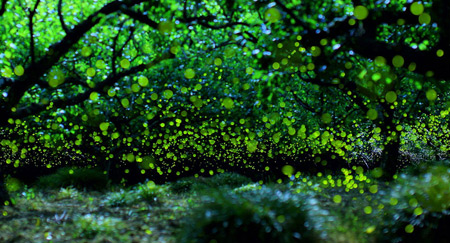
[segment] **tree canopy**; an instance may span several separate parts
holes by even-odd
[[[214,174],[227,170],[250,171],[261,174],[276,171],[292,176],[299,169],[312,166],[332,166],[362,165],[373,168],[381,167],[388,178],[393,176],[402,162],[400,151],[431,148],[438,157],[448,155],[449,148],[448,117],[449,111],[450,20],[447,16],[450,6],[445,0],[421,1],[393,0],[389,1],[355,0],[286,1],[196,0],[175,1],[123,0],[76,1],[2,0],[0,11],[0,93],[0,112],[1,170],[13,169],[28,164],[50,168],[66,164],[98,165],[108,170],[117,168],[126,174],[134,170],[137,174],[164,179],[191,174]]]

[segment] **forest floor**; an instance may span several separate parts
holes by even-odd
[[[108,206],[107,201],[119,191],[109,193],[90,191],[79,191],[73,188],[66,188],[59,190],[52,190],[45,192],[35,192],[31,189],[15,195],[15,207],[8,206],[4,208],[3,215],[0,219],[0,242],[175,242],[174,231],[180,224],[180,219],[186,214],[187,204],[190,198],[182,195],[172,195],[166,201],[149,204],[143,201],[128,205],[114,206]]]
[[[71,186],[59,189],[42,189],[24,186],[11,193],[15,206],[6,206],[0,210],[0,242],[182,242],[179,234],[190,229],[186,224],[193,223],[208,228],[208,207],[218,193],[239,195],[254,191],[260,191],[285,202],[285,196],[301,198],[311,227],[316,233],[318,241],[337,242],[446,242],[439,237],[447,237],[442,224],[449,221],[450,193],[450,167],[438,165],[424,170],[420,176],[411,172],[399,175],[397,180],[390,182],[382,182],[358,168],[343,170],[341,175],[326,175],[320,174],[307,176],[297,175],[287,179],[265,184],[254,182],[243,183],[247,178],[233,174],[208,178],[187,178],[174,183],[159,185],[149,182],[130,187],[110,186],[102,192],[81,190]],[[248,215],[239,210],[240,206],[234,207],[225,205],[223,211],[219,208],[219,214],[245,219]],[[275,223],[288,228],[288,215],[277,211],[277,206],[266,206],[272,208]],[[191,232],[184,232],[184,236],[196,242],[199,236]],[[264,205],[268,197],[263,196],[252,206]],[[237,203],[230,199],[216,204]],[[441,236],[434,233],[441,230]]]

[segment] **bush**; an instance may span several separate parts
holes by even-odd
[[[161,199],[165,197],[167,193],[167,188],[168,187],[155,185],[156,184],[152,181],[146,182],[148,183],[138,185],[133,191],[138,197],[140,199],[148,203],[152,204],[161,202]]]
[[[116,192],[110,193],[104,202],[107,206],[113,207],[117,207],[135,204],[139,200],[135,194],[130,193],[123,190],[118,191],[120,192]]]
[[[167,192],[167,187],[155,185],[152,181],[142,184],[138,185],[132,189],[127,191],[121,190],[118,192],[111,193],[104,202],[107,206],[116,207],[132,205],[141,202],[146,202],[150,204],[156,204],[162,202],[162,199],[166,196]]]
[[[202,177],[198,178],[190,177],[192,178],[184,178],[177,181],[171,184],[171,190],[176,193],[181,193],[190,192],[191,190],[198,191],[211,189],[223,188],[225,187],[230,188],[234,188],[239,187],[243,185],[246,185],[252,182],[249,178],[239,174],[235,173],[223,173],[210,177],[206,178]]]
[[[249,184],[238,187],[233,189],[233,192],[236,193],[243,193],[251,191],[258,190],[262,188],[260,184],[258,183],[251,183],[253,184]]]
[[[78,189],[88,189],[101,190],[106,188],[108,184],[108,180],[107,175],[104,174],[103,171],[97,168],[71,168],[68,167],[59,169],[56,173],[49,175],[43,176],[38,179],[36,186],[40,188],[47,188],[54,189],[65,188],[71,186]]]
[[[195,182],[195,178],[184,178],[171,183],[170,184],[170,188],[172,192],[177,193],[185,193],[189,192],[192,188],[192,186]]]
[[[302,200],[291,194],[285,193],[264,187],[260,190],[252,191],[237,194],[229,192],[212,194],[205,203],[195,208],[191,216],[186,220],[182,229],[178,237],[178,242],[311,242],[316,240],[316,235],[307,219],[307,213],[303,206],[305,205]]]
[[[80,237],[91,239],[95,237],[99,233],[109,235],[120,234],[120,231],[126,229],[127,225],[122,221],[118,218],[91,215],[89,214],[75,218],[74,223],[77,227],[78,233]]]
[[[78,190],[74,188],[71,186],[70,186],[66,188],[61,188],[56,197],[57,200],[69,199],[76,198],[81,196],[78,191]]]
[[[14,192],[19,190],[23,188],[24,186],[24,185],[19,179],[9,176],[5,179],[6,190],[10,192]]]
[[[444,163],[434,163],[420,166],[423,169],[421,173],[417,171],[415,175],[409,174],[401,174],[398,180],[398,184],[394,187],[392,192],[386,200],[385,205],[389,205],[384,212],[387,212],[383,231],[380,237],[389,242],[411,241],[432,242],[441,242],[445,239],[450,238],[450,232],[442,228],[450,224],[450,168]]]

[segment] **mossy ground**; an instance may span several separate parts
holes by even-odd
[[[315,231],[317,241],[336,242],[417,242],[445,242],[439,237],[447,237],[442,225],[449,221],[448,205],[440,201],[432,202],[433,198],[449,197],[450,185],[442,187],[442,181],[450,179],[450,170],[446,165],[423,170],[422,175],[399,174],[399,179],[388,183],[379,181],[358,168],[343,170],[341,175],[325,175],[321,174],[292,176],[280,183],[264,184],[249,182],[238,176],[213,177],[209,179],[190,179],[164,185],[155,185],[150,182],[137,185],[133,187],[110,186],[102,192],[81,190],[71,186],[59,189],[29,188],[25,186],[15,187],[11,195],[15,202],[15,207],[7,206],[0,210],[0,242],[181,242],[202,242],[195,239],[200,232],[190,234],[188,223],[210,227],[210,222],[217,226],[216,220],[203,217],[213,210],[223,218],[241,219],[249,215],[231,204],[235,201],[227,200],[211,204],[212,200],[219,198],[218,193],[224,195],[236,194],[238,201],[260,206],[268,222],[273,218],[279,234],[286,228],[290,233],[292,225],[286,225],[288,212],[276,206],[270,196],[260,194],[266,192],[272,195],[277,195],[292,210],[301,205],[307,212],[308,227]],[[188,184],[190,190],[179,190]],[[228,185],[218,186],[217,180]],[[214,205],[214,209],[208,209],[206,205]],[[303,203],[290,205],[290,201]],[[426,185],[430,185],[433,190],[427,190]],[[235,213],[228,209],[236,209]]]
[[[174,242],[174,230],[178,227],[180,220],[186,213],[188,198],[178,195],[171,195],[169,200],[153,205],[142,201],[134,204],[121,207],[108,206],[106,202],[112,193],[87,192],[79,191],[75,197],[60,197],[61,190],[51,190],[46,193],[36,192],[34,198],[26,198],[28,193],[19,194],[15,195],[16,207],[8,206],[3,209],[3,214],[0,218],[0,242]]]

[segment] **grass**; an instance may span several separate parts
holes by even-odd
[[[59,188],[28,187],[13,179],[8,180],[15,185],[10,187],[15,207],[7,206],[0,210],[0,242],[60,242],[64,241],[83,242],[205,242],[244,241],[241,235],[253,233],[259,237],[260,241],[299,242],[303,239],[309,242],[443,242],[450,236],[444,228],[450,221],[448,198],[450,194],[450,167],[446,163],[426,166],[418,172],[399,175],[397,180],[387,183],[379,181],[372,175],[356,167],[342,170],[342,175],[300,175],[286,179],[280,183],[259,184],[235,174],[228,174],[207,178],[185,178],[178,182],[155,186],[151,181],[130,187],[107,187],[102,192],[91,190],[81,190],[72,185]]]

